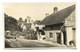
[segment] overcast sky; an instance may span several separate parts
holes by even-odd
[[[41,20],[45,18],[45,13],[49,13],[49,14],[53,13],[53,9],[54,7],[58,7],[58,10],[61,10],[65,8],[74,4],[76,3],[5,3],[3,4],[4,8],[3,6],[4,10],[4,14],[5,12],[6,14],[15,18],[18,19],[21,17],[24,19],[28,16],[30,16],[33,21],[37,20]]]

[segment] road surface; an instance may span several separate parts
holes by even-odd
[[[57,43],[48,41],[43,41],[33,40],[21,39],[9,39],[8,41],[10,42],[10,46],[14,48],[19,48],[32,47],[62,47],[64,46]]]

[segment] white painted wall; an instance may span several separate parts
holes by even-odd
[[[51,31],[45,31],[45,34],[46,40],[54,41],[57,42],[57,37],[56,33],[60,33],[62,31],[58,30],[53,30]],[[53,33],[53,38],[50,38],[50,34],[48,33]]]
[[[73,11],[70,16],[67,16],[69,17],[65,19],[65,24],[63,25],[68,26],[66,28],[67,40],[67,45],[69,45],[69,43],[72,39],[73,41],[73,37],[74,39],[77,38],[72,35],[75,35],[73,32],[72,28],[76,27],[75,20],[76,22],[75,18],[76,20],[75,15],[75,11]]]
[[[43,41],[43,39],[45,36],[46,35],[42,35],[38,33],[37,32],[38,38],[38,40]]]
[[[65,24],[63,25],[67,26],[71,26],[76,27],[75,20],[76,22],[75,17],[75,11],[73,11],[70,16],[67,16],[69,17],[65,19]]]
[[[72,27],[68,27],[66,28],[67,40],[67,45],[69,45],[69,43],[72,39],[73,41],[73,34]]]

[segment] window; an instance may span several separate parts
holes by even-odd
[[[53,33],[48,33],[50,34],[50,38],[53,38]]]
[[[45,35],[45,32],[43,30],[39,30],[40,33],[41,31],[41,35]]]
[[[72,30],[76,30],[76,28],[72,28]]]

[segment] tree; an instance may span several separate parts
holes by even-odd
[[[23,20],[20,16],[19,21],[23,21]]]
[[[5,23],[5,30],[12,30],[10,31],[15,30],[19,30],[19,28],[17,20],[11,16],[9,16],[5,14],[4,13]]]
[[[39,24],[41,21],[42,20],[37,20],[33,23],[35,24]]]

